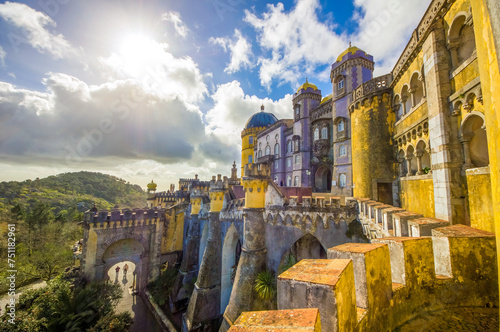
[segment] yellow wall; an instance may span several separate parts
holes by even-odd
[[[490,176],[492,192],[492,201],[493,213],[497,237],[497,248],[500,248],[500,206],[500,149],[497,148],[500,146],[500,74],[497,51],[495,47],[494,39],[491,24],[491,19],[484,0],[476,0],[471,2],[474,21],[474,30],[477,42],[476,45],[483,97],[486,122],[490,163]]]
[[[201,208],[201,197],[191,197],[190,202],[191,200],[191,214],[199,214],[199,212]]]
[[[210,212],[219,212],[222,210],[224,197],[224,191],[216,191],[214,192],[210,192]]]
[[[167,217],[167,222],[163,232],[161,253],[167,253],[182,250],[183,246],[184,226],[184,211],[177,213],[175,208],[166,211]]]
[[[491,186],[489,168],[485,167],[486,168],[478,168],[467,170],[467,176],[468,194],[471,226],[480,229],[492,232],[494,232],[494,225],[492,221],[494,217],[492,207]]]
[[[401,179],[401,192],[400,197],[401,201],[401,205],[403,209],[417,213],[422,214],[426,217],[435,217],[434,202],[434,191],[432,175],[427,176],[420,176],[419,179],[411,179],[415,177],[410,177],[411,180]],[[427,178],[421,179],[424,177],[429,177]]]
[[[353,192],[355,197],[365,197],[375,199],[373,191],[373,181],[380,180],[393,180],[393,148],[389,129],[390,99],[390,95],[386,93],[382,96],[376,96],[365,101],[359,108],[354,110],[351,114],[351,118],[352,128],[356,128],[352,132],[352,155],[353,179],[354,187]]]
[[[245,208],[265,208],[265,192],[267,191],[268,181],[266,180],[243,180],[243,185],[245,192]]]
[[[398,122],[394,129],[394,135],[397,136],[403,133],[407,130],[414,127],[418,123],[422,122],[424,120],[428,117],[428,113],[427,102],[425,102],[416,109],[407,115],[405,118]]]

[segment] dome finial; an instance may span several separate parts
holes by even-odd
[[[353,47],[351,45],[351,40],[349,43],[349,48]]]
[[[262,102],[261,108],[261,112],[265,111],[264,110],[264,106]]]
[[[306,83],[308,83],[308,78],[306,76]]]

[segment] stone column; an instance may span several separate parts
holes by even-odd
[[[197,280],[192,294],[189,303],[187,311],[183,316],[183,322],[182,331],[192,331],[209,325],[220,316],[220,294],[221,272],[221,244],[219,212],[210,212],[209,217],[209,231],[207,243]]]
[[[470,168],[474,166],[472,163],[470,155],[470,142],[472,139],[474,135],[473,133],[467,133],[469,134],[465,134],[460,137],[460,142],[462,143],[465,163],[463,167],[466,169]]]
[[[413,160],[413,156],[412,154],[408,154],[406,158],[407,164],[407,175],[408,177],[414,175],[412,174],[411,163],[412,158]]]
[[[190,287],[185,287],[196,278],[199,258],[200,232],[200,226],[198,214],[191,214],[189,219],[185,220],[188,224],[188,229],[186,242],[183,251],[183,255],[178,278],[177,279],[172,294],[172,299],[170,305],[172,313],[184,310],[188,306],[189,297],[191,296]]]
[[[458,67],[458,57],[457,50],[459,42],[460,41],[454,40],[450,42],[447,48],[449,51],[451,56],[452,64],[452,68],[455,69]]]
[[[187,311],[183,316],[183,322],[182,331],[205,330],[213,330],[218,325],[220,314],[221,278],[221,227],[219,217],[223,204],[224,195],[227,190],[226,182],[223,182],[219,174],[217,180],[213,176],[210,186],[210,202],[209,225],[208,239],[196,283],[190,299]]]
[[[416,154],[417,160],[417,171],[416,175],[421,175],[423,174],[422,167],[422,160],[423,152],[425,151],[417,150]]]
[[[408,97],[406,96],[402,96],[401,99],[401,103],[403,108],[403,112],[402,116],[403,116],[409,111],[406,108],[406,102]]]
[[[432,149],[431,161],[433,172],[433,178],[435,213],[435,217],[455,223],[465,223],[465,196],[463,182],[461,175],[462,157],[461,145],[458,139],[458,128],[455,118],[450,114],[448,98],[452,92],[450,77],[451,65],[449,59],[449,53],[447,49],[444,22],[442,18],[434,23],[429,34],[424,41],[422,47],[424,63],[424,73],[426,81],[430,145]]]
[[[415,96],[415,91],[416,91],[414,87],[412,87],[407,91],[410,93],[412,107],[413,109],[416,105]]]
[[[245,176],[242,181],[245,191],[244,228],[244,238],[241,255],[237,270],[229,303],[224,313],[222,324],[218,332],[226,332],[233,324],[242,312],[247,311],[269,309],[257,307],[258,301],[254,297],[253,287],[257,274],[265,269],[267,252],[265,241],[265,226],[264,217],[265,195],[269,181],[268,174],[270,173],[268,165],[261,165],[260,169],[257,165],[245,165]]]

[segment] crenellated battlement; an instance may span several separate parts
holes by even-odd
[[[94,211],[89,211],[85,212],[83,221],[85,226],[96,228],[106,228],[129,227],[148,225],[157,223],[165,218],[165,210],[162,208],[159,209],[155,208],[150,209],[134,209],[132,210],[128,209],[122,210],[116,209],[110,210],[102,210],[98,212]]]
[[[269,178],[270,174],[270,166],[267,164],[246,164],[245,167],[244,178],[260,178],[265,179]]]
[[[302,260],[278,277],[278,309],[320,308],[322,331],[378,331],[393,330],[413,318],[426,312],[456,307],[489,307],[498,305],[498,286],[495,239],[494,234],[461,225],[448,226],[432,230],[432,237],[415,238],[393,237],[375,240],[371,243],[348,243],[328,249],[328,260]]]

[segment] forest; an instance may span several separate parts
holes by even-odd
[[[16,282],[17,288],[36,280],[42,280],[49,281],[59,274],[66,268],[73,265],[73,245],[82,238],[83,234],[81,223],[84,211],[92,208],[95,204],[98,209],[144,207],[146,203],[146,194],[140,186],[131,184],[122,179],[105,174],[90,172],[79,172],[75,173],[66,173],[33,180],[0,182],[0,235],[2,239],[0,243],[0,296],[7,291],[7,240],[7,225],[15,225],[15,266],[17,271]]]

